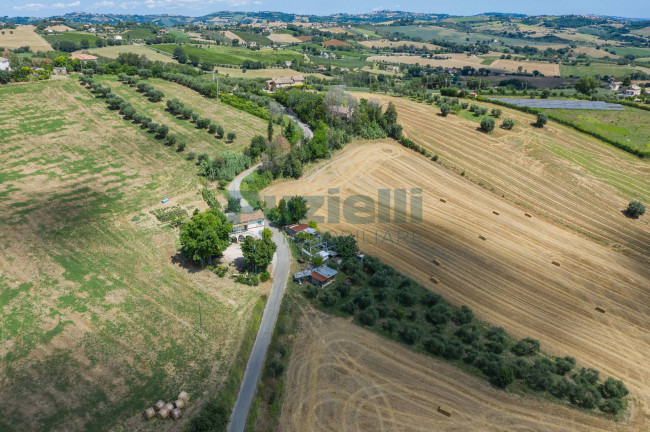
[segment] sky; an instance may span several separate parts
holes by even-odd
[[[601,0],[548,0],[542,1],[500,0],[491,2],[484,0],[469,0],[449,2],[425,0],[331,0],[327,1],[301,0],[0,0],[0,16],[33,16],[44,17],[76,11],[131,14],[175,14],[193,16],[200,16],[211,12],[223,10],[244,11],[278,11],[303,14],[327,15],[340,12],[355,13],[365,13],[384,9],[416,12],[445,13],[455,15],[473,15],[485,12],[499,12],[522,13],[531,15],[582,14],[592,14],[640,18],[650,18],[650,0],[619,0],[614,2]]]

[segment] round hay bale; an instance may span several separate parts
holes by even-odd
[[[165,406],[158,411],[156,415],[159,419],[164,420],[169,416],[169,411]]]
[[[171,414],[171,418],[174,420],[175,420],[179,419],[182,415],[180,409],[176,408],[172,410]]]
[[[183,401],[187,403],[189,401],[190,397],[190,396],[187,392],[183,391],[179,394],[178,399],[182,399]]]
[[[146,420],[149,420],[154,417],[156,413],[153,407],[149,407],[144,410],[143,415]]]
[[[176,408],[181,409],[185,407],[185,403],[183,399],[179,399],[175,401],[174,404]]]
[[[165,404],[164,401],[160,400],[159,401],[155,403],[153,407],[155,411],[159,411],[160,409],[164,408]]]
[[[165,409],[166,407],[167,411],[171,413],[171,412],[174,408],[173,404],[169,402],[165,404]]]

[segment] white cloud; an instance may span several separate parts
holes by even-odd
[[[179,9],[183,8],[190,9],[197,9],[205,7],[205,5],[216,4],[224,4],[230,7],[238,7],[247,5],[252,2],[249,0],[145,0],[143,5],[150,9],[160,8],[169,9]],[[259,0],[254,3],[257,4],[263,4]]]
[[[257,5],[261,5],[264,3],[261,1],[257,0],[253,2],[253,4]]]
[[[116,3],[112,1],[108,1],[104,0],[104,1],[94,3],[93,6],[94,7],[111,7],[116,5]]]
[[[77,2],[74,2],[66,4],[60,2],[52,4],[50,7],[53,8],[60,8],[73,7],[80,6],[80,1],[75,1]]]
[[[13,10],[38,10],[47,8],[48,6],[45,5],[40,3],[28,3],[21,6],[15,6],[14,5]]]

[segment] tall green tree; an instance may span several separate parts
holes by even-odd
[[[596,89],[600,86],[600,82],[595,78],[588,76],[586,76],[579,79],[575,82],[574,86],[577,91],[586,95],[591,95],[594,91]]]
[[[206,212],[195,214],[190,221],[180,227],[180,242],[182,246],[183,253],[193,261],[204,265],[206,260],[210,260],[214,256],[221,255],[230,243],[230,233],[232,229],[232,224],[228,221],[223,213],[215,209],[209,209]]]
[[[266,269],[271,262],[277,246],[272,239],[272,234],[270,230],[264,229],[262,232],[262,237],[258,239],[251,237],[246,237],[241,246],[243,255],[246,262],[252,268],[255,273],[266,271]]]
[[[273,124],[272,119],[269,119],[267,129],[267,137],[269,142],[273,140]]]

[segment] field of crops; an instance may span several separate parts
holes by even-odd
[[[302,55],[296,52],[287,50],[261,50],[255,51],[244,48],[231,47],[220,45],[211,45],[204,47],[198,47],[190,45],[183,46],[188,55],[196,55],[202,60],[204,59],[218,64],[235,64],[240,65],[246,60],[260,61],[266,64],[275,64],[282,63],[286,61],[294,61],[303,58]],[[174,50],[178,45],[173,44],[156,45],[156,49],[172,54]]]
[[[159,430],[160,423],[142,421],[141,410],[159,399],[169,400],[184,389],[194,396],[178,428],[182,427],[207,397],[215,395],[227,374],[253,306],[260,295],[260,289],[237,285],[230,279],[184,265],[178,254],[178,231],[158,221],[151,212],[169,206],[178,206],[190,215],[194,208],[204,209],[195,164],[123,118],[72,79],[3,86],[0,91],[4,109],[0,114],[0,207],[4,216],[0,235],[0,373],[2,380],[0,430]],[[203,310],[203,333],[199,333],[198,304]],[[167,205],[161,204],[162,197],[171,199]]]
[[[171,62],[176,63],[172,56],[155,51],[154,47],[143,45],[116,45],[114,46],[108,46],[100,48],[91,48],[87,51],[95,55],[115,59],[119,56],[120,53],[133,53],[139,55],[143,55],[151,61],[159,61],[167,63]]]
[[[99,38],[93,34],[89,33],[71,32],[66,32],[58,34],[53,34],[45,35],[44,38],[51,44],[57,41],[68,41],[76,43],[79,43],[83,40],[87,40],[91,46],[95,46],[95,42]]]
[[[630,144],[642,150],[650,150],[650,111],[625,106],[623,111],[564,110],[556,109],[547,110],[549,112],[559,117],[573,122],[579,124],[587,129],[617,141]]]

